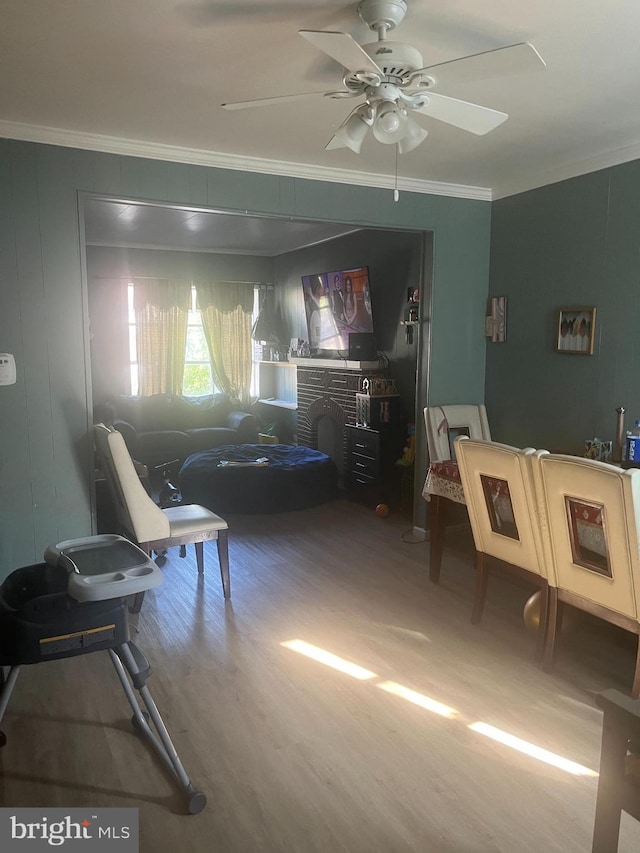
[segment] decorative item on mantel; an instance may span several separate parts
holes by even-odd
[[[356,424],[362,426],[375,429],[397,422],[399,403],[399,396],[393,380],[381,376],[365,377],[360,384],[363,391],[356,393]]]
[[[379,376],[365,377],[361,383],[361,393],[373,396],[397,395],[397,391],[394,380]]]
[[[291,338],[290,343],[290,357],[303,357],[303,351],[305,347],[305,343],[304,339],[295,337],[297,338]],[[307,351],[308,349],[308,343],[307,345]]]

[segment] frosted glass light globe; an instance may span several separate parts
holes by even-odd
[[[384,101],[378,108],[376,117],[373,126],[373,133],[375,138],[380,142],[386,144],[390,144],[398,142],[404,137],[407,126],[407,117],[405,113],[398,108],[397,104],[391,101]]]
[[[397,113],[390,111],[381,116],[379,123],[382,130],[387,133],[396,133],[400,127],[400,119]]]

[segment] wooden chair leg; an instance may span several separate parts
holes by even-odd
[[[618,846],[623,796],[621,789],[625,772],[625,758],[627,750],[627,734],[624,729],[608,719],[605,711],[603,726],[600,769],[597,794],[592,849],[592,853],[616,853]]]
[[[543,659],[543,669],[547,672],[551,672],[554,666],[556,651],[555,647],[557,635],[559,632],[559,627],[560,615],[557,588],[553,587],[549,587],[548,594],[549,599],[548,604],[547,628]]]
[[[446,525],[447,505],[447,499],[443,498],[438,495],[432,495],[430,501],[430,559],[429,578],[432,583],[439,583],[444,541],[444,534]]]
[[[472,624],[480,624],[484,608],[486,597],[488,581],[488,573],[483,552],[476,552],[476,580],[474,600],[471,619]]]
[[[219,561],[224,596],[225,600],[230,598],[230,575],[229,564],[228,541],[228,530],[222,530],[218,532],[217,545]]]
[[[204,574],[204,551],[203,542],[196,542],[194,544],[196,556],[197,570],[199,575]]]
[[[540,594],[540,611],[538,633],[536,646],[535,661],[539,664],[543,663],[544,651],[546,646],[549,621],[549,585],[545,582],[541,585]]]

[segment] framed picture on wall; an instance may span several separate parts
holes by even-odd
[[[556,347],[556,351],[562,353],[589,355],[593,354],[594,348],[596,312],[596,307],[576,307],[574,308],[563,308],[559,309]]]
[[[491,338],[492,342],[506,342],[506,306],[507,300],[506,296],[501,296],[491,298],[491,301],[492,333]]]

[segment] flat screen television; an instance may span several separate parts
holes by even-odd
[[[310,349],[313,356],[346,357],[349,349],[349,333],[373,333],[373,325],[368,267],[359,267],[354,269],[336,270],[301,277],[302,283]]]

